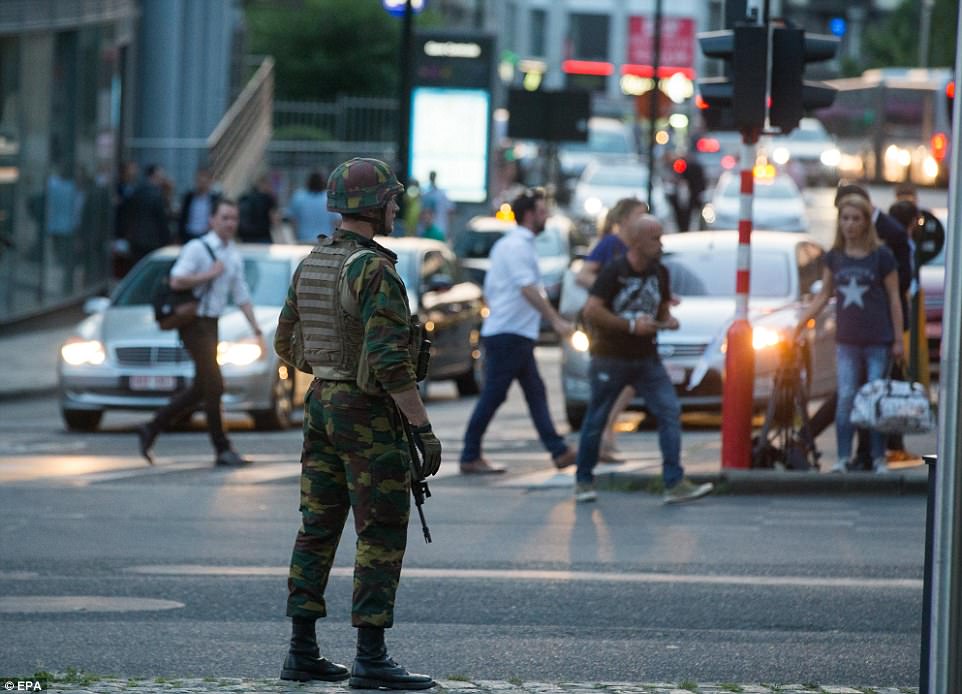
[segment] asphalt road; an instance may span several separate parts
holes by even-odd
[[[470,404],[442,385],[434,390],[429,408],[442,440],[450,444],[427,511],[435,542],[425,546],[413,521],[391,646],[401,663],[439,676],[560,681],[676,681],[865,683],[910,687],[918,682],[924,497],[714,496],[684,507],[664,507],[658,497],[642,492],[605,492],[597,505],[575,507],[569,489],[524,482],[548,467],[547,455],[536,445],[520,392],[514,391],[490,431],[486,452],[512,468],[504,484],[460,477],[452,469]],[[10,675],[77,667],[100,674],[135,676],[274,676],[284,655],[289,626],[284,614],[286,567],[296,527],[298,431],[267,434],[238,430],[234,442],[257,462],[247,471],[214,470],[203,431],[174,432],[160,439],[158,468],[146,468],[133,453],[134,439],[128,428],[143,415],[108,414],[105,433],[83,435],[63,433],[53,399],[0,403],[0,628],[0,672]],[[353,536],[347,528],[328,592],[331,615],[318,628],[325,651],[341,661],[350,660],[354,635],[349,622]],[[558,403],[557,349],[538,351],[553,403]],[[624,444],[655,450],[654,432],[626,434]],[[686,427],[686,445],[718,435],[716,430]]]

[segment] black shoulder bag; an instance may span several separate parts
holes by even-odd
[[[192,322],[197,316],[200,302],[199,298],[195,296],[192,288],[180,290],[173,289],[170,285],[170,277],[169,273],[158,282],[153,299],[153,305],[155,318],[161,330],[173,330],[181,328]],[[217,259],[209,245],[202,241],[200,241],[211,257],[215,263]]]

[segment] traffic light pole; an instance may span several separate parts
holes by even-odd
[[[938,462],[936,467],[934,536],[931,604],[922,607],[931,610],[930,646],[928,668],[929,693],[962,692],[962,572],[959,565],[962,560],[962,477],[958,464],[962,457],[962,439],[960,433],[962,414],[959,397],[962,380],[960,372],[960,354],[962,350],[962,258],[958,244],[946,242],[945,296],[940,374],[938,425],[939,437]],[[962,144],[956,136],[952,144],[953,169],[949,187],[947,237],[959,239],[962,208]],[[962,109],[956,108],[953,115],[954,133],[962,132]],[[955,74],[956,85],[962,81],[962,52],[956,57]],[[962,30],[962,11],[957,18],[957,26]]]
[[[752,329],[748,319],[748,301],[749,303],[752,218],[754,183],[754,168],[758,130],[744,130],[742,134],[740,185],[740,217],[738,225],[739,239],[737,252],[735,317],[728,329],[723,394],[722,447],[722,467],[729,469],[748,469],[751,463],[751,424],[753,407],[754,353],[752,343]]]

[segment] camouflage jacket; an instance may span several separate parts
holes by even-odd
[[[406,290],[394,267],[395,254],[374,241],[348,231],[338,229],[336,234],[348,236],[359,244],[376,250],[378,254],[363,254],[346,266],[344,279],[359,308],[364,344],[362,352],[367,358],[367,368],[386,392],[399,392],[415,387],[415,372],[410,353],[411,331]],[[311,371],[309,366],[305,367],[299,350],[304,345],[299,335],[301,314],[298,306],[296,288],[300,267],[295,273],[279,317],[274,344],[278,356],[286,363],[303,371]]]

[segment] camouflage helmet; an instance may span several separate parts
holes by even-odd
[[[327,205],[329,210],[349,214],[384,207],[392,197],[403,192],[404,188],[388,165],[378,159],[368,158],[352,158],[336,167],[330,176],[328,182],[328,196]]]

